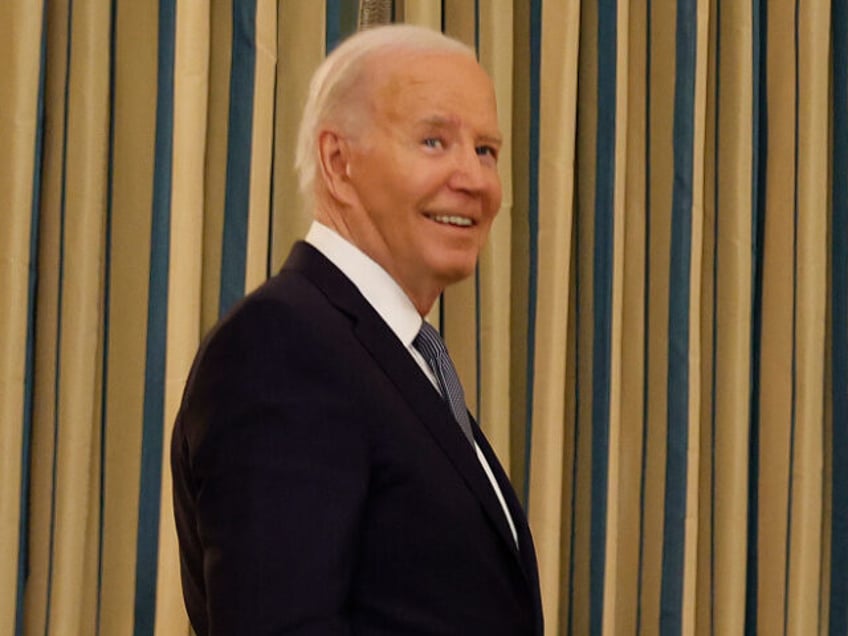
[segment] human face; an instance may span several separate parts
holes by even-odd
[[[371,61],[371,70],[379,69],[381,79],[374,79],[368,98],[369,123],[351,145],[347,172],[356,198],[346,221],[354,242],[387,270],[410,297],[422,315],[428,311],[445,286],[471,275],[501,202],[501,189],[496,160],[501,144],[493,87],[490,79],[474,59],[460,53],[400,54]]]

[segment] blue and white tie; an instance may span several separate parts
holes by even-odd
[[[448,403],[453,414],[461,429],[472,445],[474,445],[474,439],[467,411],[463,390],[455,368],[449,356],[443,341],[436,329],[424,321],[412,344],[424,357],[433,371],[436,378],[443,397]]]

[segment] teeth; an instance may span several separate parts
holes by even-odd
[[[437,222],[445,224],[454,225],[464,227],[468,227],[472,225],[472,220],[468,218],[457,216],[440,215],[429,217]]]

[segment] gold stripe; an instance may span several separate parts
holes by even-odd
[[[0,587],[0,632],[13,633],[15,629],[18,578],[20,498],[23,440],[24,393],[26,366],[29,285],[29,263],[37,255],[30,253],[33,178],[35,159],[43,3],[38,2],[19,5],[6,3],[0,6],[0,24],[7,25],[9,37],[0,38],[0,58],[6,61],[0,72],[0,85],[5,86],[3,105],[5,113],[0,119],[0,137],[6,144],[0,157],[0,209],[5,210],[0,242],[0,286],[4,307],[0,312],[0,416],[0,446],[4,451],[0,464]]]
[[[105,253],[105,229],[108,164],[109,104],[109,57],[101,52],[109,50],[110,1],[76,5],[73,14],[65,176],[66,187],[59,371],[58,421],[53,557],[53,578],[51,586],[50,624],[81,633],[94,633],[96,621],[98,552],[100,532],[99,508],[100,404],[103,342],[101,334],[103,296],[101,264]]]
[[[221,278],[223,235],[227,173],[228,133],[233,26],[231,4],[224,2],[211,3],[210,13],[211,23],[209,69],[209,90],[205,184],[205,210],[203,230],[203,248],[201,333],[207,332],[218,320]]]
[[[796,336],[795,401],[795,431],[793,448],[791,528],[789,563],[788,615],[787,634],[798,635],[815,633],[819,626],[819,613],[822,522],[822,462],[824,443],[822,427],[824,408],[823,374],[825,359],[827,277],[828,173],[828,155],[821,150],[828,146],[829,84],[829,41],[821,35],[830,33],[830,12],[820,3],[801,3],[798,17],[799,43],[798,134],[797,246],[799,267],[796,271],[797,309]]]
[[[444,292],[444,324],[441,325],[446,345],[460,377],[469,409],[474,416],[478,416],[476,403],[477,385],[476,362],[476,342],[477,334],[475,317],[476,313],[476,292],[475,277],[472,273],[470,277],[448,287]]]
[[[464,42],[473,48],[475,44],[475,3],[464,0],[443,0],[445,34]]]
[[[823,463],[822,470],[822,500],[823,504],[822,519],[823,531],[821,537],[821,568],[819,582],[820,614],[820,625],[829,625],[831,609],[830,604],[831,592],[832,556],[833,488],[833,418],[832,347],[833,337],[831,312],[828,312],[826,318],[826,331],[828,335],[825,351],[825,376],[824,381],[825,399],[823,417],[823,433],[825,441],[822,456]],[[832,260],[830,250],[828,250],[828,275],[832,270]]]
[[[178,552],[171,491],[170,444],[171,431],[192,360],[200,338],[202,252],[204,199],[204,161],[206,142],[210,40],[210,7],[203,3],[182,3],[177,6],[175,38],[174,83],[174,125],[168,294],[167,351],[165,375],[164,431],[156,597],[155,634],[189,634],[189,625],[182,599]]]
[[[274,121],[274,88],[277,57],[277,3],[272,0],[258,0],[256,7],[255,32],[255,68],[253,102],[249,216],[248,221],[245,278],[245,290],[250,291],[267,279],[269,224],[269,206],[271,190],[271,162]]]
[[[761,353],[760,401],[760,464],[758,494],[758,527],[767,530],[759,533],[757,550],[759,555],[774,555],[758,561],[757,624],[759,633],[784,633],[786,571],[787,509],[791,451],[790,444],[793,388],[792,365],[793,291],[796,281],[792,258],[795,237],[793,204],[794,198],[795,110],[797,97],[795,91],[794,5],[774,5],[769,8],[767,42],[781,44],[769,48],[767,90],[768,110],[768,161],[766,167],[766,206],[768,211],[763,250],[762,328]]]
[[[505,363],[510,357],[510,300],[511,292],[512,194],[511,169],[512,78],[513,70],[512,47],[501,45],[509,40],[513,31],[512,8],[510,3],[494,2],[480,5],[480,62],[493,79],[498,107],[499,124],[504,141],[500,151],[498,162],[503,194],[500,212],[494,221],[487,247],[481,255],[479,266],[480,276],[480,332],[481,352],[479,417],[487,436],[507,473],[510,474],[511,438],[510,409],[510,365]]]
[[[113,157],[112,244],[108,370],[106,404],[107,431],[105,439],[103,549],[100,620],[102,633],[128,633],[132,631],[134,597],[146,343],[151,221],[157,96],[158,9],[144,2],[124,5],[116,15],[114,152]]]
[[[537,548],[546,623],[551,633],[558,633],[561,586],[567,586],[568,556],[561,553],[560,529],[564,512],[562,507],[564,486],[570,486],[571,468],[563,465],[563,456],[570,457],[572,452],[565,438],[566,402],[566,369],[569,298],[563,291],[565,282],[570,280],[573,187],[572,168],[574,161],[580,2],[570,0],[566,2],[543,3],[542,12],[540,95],[538,213],[538,250],[535,343],[534,392],[529,505],[530,520]],[[578,527],[577,553],[587,555],[588,534]],[[588,580],[588,561],[575,562],[576,581]],[[572,519],[586,518],[580,513],[588,509],[588,499],[580,497]],[[588,599],[586,585],[575,584],[574,597],[578,603]],[[575,633],[587,632],[575,613]],[[581,484],[588,467],[584,462],[579,468]],[[582,435],[582,441],[590,440],[590,436]],[[577,487],[580,494],[589,490]]]
[[[297,133],[312,74],[324,57],[325,37],[325,2],[284,2],[279,5],[278,40],[276,142],[274,152],[274,191],[272,233],[272,270],[280,268],[294,241],[304,236],[312,219],[312,212],[300,194],[294,164]]]
[[[39,274],[36,323],[36,368],[40,370],[35,376],[33,412],[33,425],[30,509],[29,575],[26,582],[25,605],[25,633],[44,633],[46,623],[46,608],[49,583],[53,456],[55,451],[53,432],[54,420],[59,278],[59,239],[61,202],[64,118],[64,87],[67,62],[67,4],[53,2],[45,5],[48,13],[47,28],[46,67],[52,70],[45,76],[45,122],[51,123],[44,128],[44,155],[42,168],[38,266]]]
[[[751,56],[753,19],[751,6],[745,3],[722,4],[720,31],[721,66],[717,80],[719,88],[719,200],[713,200],[710,186],[706,191],[708,203],[704,222],[711,225],[713,214],[720,213],[716,248],[707,258],[720,258],[717,270],[717,307],[713,310],[716,322],[715,386],[705,377],[703,413],[710,413],[709,396],[715,395],[715,459],[709,473],[715,481],[715,492],[705,491],[704,496],[713,496],[715,535],[702,537],[699,542],[707,548],[713,546],[711,557],[716,568],[711,574],[706,555],[701,562],[704,583],[698,603],[704,617],[699,619],[698,629],[721,634],[743,632],[745,617],[747,537],[740,524],[747,516],[748,496],[749,428],[738,424],[748,421],[750,381],[750,333],[752,286],[751,274],[752,172],[753,70]],[[711,595],[715,610],[712,616],[708,615]],[[713,130],[707,133],[707,145],[712,144]],[[712,461],[709,453],[703,453],[704,462]],[[712,348],[704,347],[706,357]],[[705,514],[705,524],[711,519]]]
[[[527,449],[526,420],[528,370],[527,366],[529,286],[529,233],[530,99],[530,7],[528,3],[519,3],[514,6],[513,21],[514,42],[512,54],[514,60],[512,97],[510,103],[512,110],[510,143],[512,152],[511,171],[512,197],[510,316],[510,395],[511,447],[510,460],[511,476],[517,492],[525,492],[527,463],[525,454]]]
[[[650,429],[644,454],[645,471],[642,550],[643,569],[640,573],[642,626],[659,626],[664,524],[667,421],[668,324],[669,306],[669,280],[671,244],[671,207],[674,167],[672,154],[668,149],[673,147],[672,127],[675,91],[674,82],[676,31],[676,10],[672,4],[653,8],[651,37],[650,116],[651,137],[649,158],[651,199],[648,213],[651,219],[649,265],[650,271],[648,309],[651,319],[647,327],[649,364],[647,417],[646,422]]]
[[[401,0],[398,5],[396,12],[396,19],[405,23],[426,26],[435,30],[440,30],[441,26],[442,12],[441,0]]]
[[[615,630],[609,633],[637,633],[640,537],[639,529],[642,515],[640,492],[644,428],[646,424],[643,417],[645,307],[646,217],[646,104],[645,77],[647,70],[647,6],[631,5],[629,13],[628,58],[624,64],[627,69],[626,162],[625,198],[627,203],[626,217],[615,224],[624,234],[623,260],[624,268],[620,326],[621,332],[621,379],[620,398],[617,407],[620,420],[618,453],[621,475],[616,482],[618,515],[616,526],[627,531],[617,533],[616,550]]]

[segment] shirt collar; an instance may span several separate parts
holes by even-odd
[[[304,240],[318,250],[348,277],[406,347],[410,347],[422,324],[422,319],[409,298],[395,280],[375,261],[332,229],[314,220]]]

